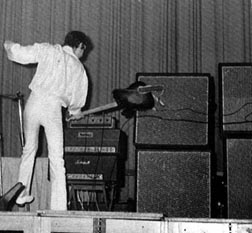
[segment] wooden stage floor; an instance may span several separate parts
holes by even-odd
[[[165,218],[162,214],[154,213],[109,212],[75,211],[38,211],[34,212],[0,212],[0,232],[13,232],[36,233],[66,232],[85,233],[252,233],[252,220],[226,219],[216,219],[170,218]]]

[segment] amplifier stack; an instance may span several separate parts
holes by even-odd
[[[119,129],[115,129],[115,122],[113,118],[109,116],[88,116],[78,121],[73,121],[69,123],[65,129],[64,136],[64,145],[66,169],[68,180],[85,181],[93,181],[118,182],[123,177],[119,174],[118,167],[122,167],[121,163],[125,160],[126,144],[126,135]]]
[[[226,217],[230,218],[251,219],[252,215],[251,209],[252,203],[252,152],[252,113],[252,93],[251,89],[252,85],[252,63],[219,63],[219,83],[220,115],[221,127],[220,127],[223,140],[224,168],[224,181],[226,189]]]
[[[137,162],[137,212],[159,212],[164,214],[169,217],[193,217],[202,218],[211,216],[211,172],[212,155],[211,148],[213,137],[212,114],[212,94],[212,77],[207,74],[177,74],[155,73],[137,73],[137,80],[151,86],[163,86],[163,91],[159,92],[151,92],[157,101],[154,109],[137,112],[136,116],[135,133],[135,139]]]

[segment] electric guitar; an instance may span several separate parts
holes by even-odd
[[[114,89],[112,92],[113,97],[115,101],[108,104],[91,109],[81,112],[81,114],[80,119],[87,115],[99,113],[104,111],[113,110],[119,110],[123,109],[122,114],[123,115],[128,118],[132,117],[134,115],[135,111],[142,111],[153,108],[155,104],[155,101],[153,96],[151,92],[154,91],[162,91],[164,90],[163,86],[159,85],[151,86],[153,85],[147,85],[143,82],[141,81],[137,81],[129,86],[128,88],[124,89]],[[65,120],[70,121],[75,119],[70,117],[69,117]]]

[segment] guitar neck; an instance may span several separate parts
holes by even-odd
[[[143,93],[154,91],[163,91],[164,87],[160,85],[145,85],[147,86],[142,86],[138,87],[138,90],[140,93],[145,92]]]
[[[111,102],[111,103],[98,107],[88,110],[82,112],[82,115],[83,117],[87,115],[93,114],[104,111],[112,109],[118,106],[119,105],[115,102]]]

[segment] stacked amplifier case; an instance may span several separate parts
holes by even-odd
[[[119,182],[118,179],[123,179],[122,174],[120,177],[118,166],[122,166],[122,164],[125,159],[126,145],[126,135],[120,130],[115,128],[112,118],[101,116],[89,116],[78,121],[72,121],[65,130],[64,142],[65,158],[67,176],[68,180],[80,180],[114,182]]]
[[[153,86],[158,85],[163,87],[163,90],[158,92],[154,91],[152,93],[156,101],[155,108],[150,110],[137,112],[136,116],[135,133],[135,143],[137,150],[137,212],[160,212],[169,217],[211,217],[211,165],[212,155],[211,151],[213,128],[211,124],[212,117],[211,112],[212,95],[211,91],[212,87],[212,77],[207,74],[181,74],[147,73],[137,73],[137,80],[143,82],[147,85]]]
[[[227,217],[230,218],[251,219],[252,215],[251,209],[252,203],[252,163],[251,165],[252,157],[252,80],[252,64],[248,63],[220,63],[219,65],[220,113],[221,127],[220,127],[223,138],[225,160],[224,167],[225,172],[226,195]]]

